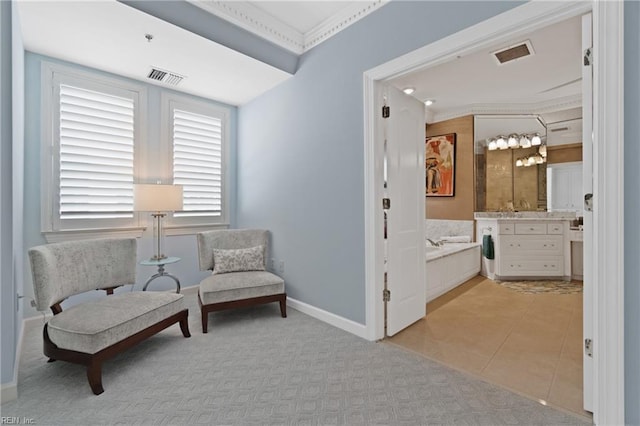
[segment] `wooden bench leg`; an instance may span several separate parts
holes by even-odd
[[[281,299],[280,298],[279,303],[281,314],[282,317],[285,318],[287,317],[286,310],[286,295],[283,295]]]
[[[208,331],[208,312],[201,307],[201,314],[202,330],[205,335]]]
[[[191,337],[188,325],[188,317],[189,316],[185,315],[184,316],[179,322],[182,333],[185,338]]]
[[[102,384],[101,369],[102,371],[102,363],[94,360],[87,366],[87,375],[90,386],[94,394],[98,395],[104,392]]]

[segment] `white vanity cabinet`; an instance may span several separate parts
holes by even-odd
[[[484,235],[491,234],[494,246],[494,260],[482,258],[482,274],[492,279],[503,280],[528,279],[569,279],[571,275],[571,249],[569,235],[569,218],[559,215],[555,217],[489,218],[482,217],[476,219],[476,233],[477,241],[482,241]]]
[[[564,238],[561,224],[550,222],[515,222],[512,227],[513,233],[499,233],[496,248],[498,263],[495,274],[502,278],[539,276],[537,277],[564,277]],[[502,226],[500,231],[505,230]]]

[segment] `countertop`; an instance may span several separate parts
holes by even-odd
[[[517,221],[563,221],[576,219],[576,214],[573,212],[475,212],[473,217],[477,220],[494,220]]]

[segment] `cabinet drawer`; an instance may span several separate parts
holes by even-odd
[[[518,236],[514,235],[501,237],[500,242],[500,254],[504,256],[525,255],[557,255],[561,256],[563,253],[563,237],[560,235],[540,235]]]
[[[512,223],[499,223],[498,226],[498,233],[501,235],[505,235],[514,234],[514,224]]]
[[[531,235],[540,234],[547,234],[547,223],[515,223],[515,234]]]
[[[564,268],[563,259],[554,259],[551,258],[547,259],[503,259],[501,263],[501,275],[524,276],[562,276],[564,273]]]
[[[564,228],[562,224],[563,223],[548,223],[547,226],[547,234],[563,234]]]

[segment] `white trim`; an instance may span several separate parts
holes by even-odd
[[[98,229],[81,229],[73,230],[51,231],[46,231],[42,233],[48,243],[52,243],[77,240],[101,238],[141,238],[146,227],[133,227],[131,228],[120,228]]]
[[[388,3],[389,0],[378,0],[360,1],[354,2],[317,26],[310,30],[304,33],[304,43],[303,52],[307,51],[331,37]]]
[[[213,224],[197,224],[191,225],[169,226],[164,226],[165,236],[189,235],[193,235],[197,233],[217,229],[228,229],[231,225],[228,223],[217,223]]]
[[[307,32],[303,33],[269,14],[258,7],[247,2],[235,2],[212,0],[187,0],[192,4],[210,13],[234,24],[279,46],[299,55],[307,51],[333,36],[386,4],[390,0],[371,0],[354,2]]]
[[[600,245],[601,249],[597,250],[594,274],[598,295],[595,302],[596,337],[594,335],[595,379],[594,421],[598,424],[624,424],[624,371],[623,250],[623,167],[623,51],[623,2],[554,2],[532,1],[381,65],[364,73],[364,107],[365,229],[366,327],[368,336],[381,335],[384,321],[380,319],[382,300],[375,297],[383,288],[382,275],[376,271],[383,225],[377,212],[380,208],[377,196],[379,183],[375,181],[376,163],[374,144],[377,117],[374,88],[377,83],[429,66],[436,66],[463,54],[504,41],[561,21],[594,10],[594,105],[600,105],[594,112],[594,180],[598,186],[594,190],[595,210],[601,213],[595,217],[594,246]]]
[[[273,43],[294,53],[299,54],[304,53],[304,35],[300,32],[292,27],[282,22],[255,6],[247,2],[235,2],[211,0],[187,0],[192,4],[239,27],[263,38]]]
[[[18,397],[17,387],[17,383],[14,379],[14,381],[7,383],[2,384],[0,387],[0,404],[4,404],[4,403],[16,400]]]
[[[594,312],[594,420],[596,424],[625,424],[624,401],[624,245],[624,152],[624,53],[623,49],[624,29],[623,2],[614,1],[606,2],[595,2],[593,13],[593,98],[593,148],[594,236],[593,243],[595,258],[593,264],[593,273],[595,289]]]
[[[179,94],[162,92],[161,97],[161,151],[166,153],[160,176],[154,177],[168,183],[173,183],[173,141],[171,136],[173,132],[173,122],[172,111],[177,108],[194,113],[215,117],[221,120],[222,132],[222,156],[221,160],[222,180],[221,196],[222,200],[222,207],[220,216],[186,217],[175,217],[171,214],[167,219],[165,229],[167,231],[166,235],[180,235],[189,234],[189,228],[200,227],[206,227],[212,229],[228,227],[230,205],[230,167],[229,163],[230,153],[231,117],[232,109],[215,103]]]
[[[470,115],[501,114],[521,114],[534,115],[580,107],[582,106],[582,95],[574,95],[547,101],[532,103],[504,104],[472,104],[457,108],[441,111],[437,113],[433,113],[429,122],[437,122],[459,117]]]
[[[361,324],[305,303],[289,297],[287,297],[287,306],[298,311],[324,322],[362,338],[367,339],[365,326]]]
[[[40,187],[41,209],[41,232],[52,234],[65,231],[81,231],[84,226],[99,226],[105,229],[110,228],[129,228],[140,225],[138,216],[135,212],[131,220],[116,219],[112,220],[107,219],[103,220],[93,219],[88,222],[80,220],[74,222],[81,229],[59,229],[60,223],[59,217],[55,213],[58,197],[56,188],[58,179],[58,168],[54,162],[60,157],[55,151],[56,147],[56,132],[53,121],[58,109],[56,96],[55,82],[60,79],[76,81],[83,87],[100,90],[111,89],[110,93],[117,91],[130,92],[134,103],[134,180],[142,163],[140,153],[147,139],[147,122],[148,118],[147,107],[148,101],[147,88],[142,84],[130,82],[123,79],[105,76],[97,72],[91,72],[47,61],[41,61],[41,154]]]

